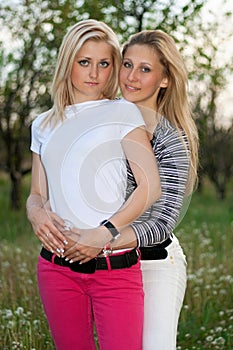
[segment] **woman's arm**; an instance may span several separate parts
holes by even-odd
[[[157,200],[161,194],[161,190],[159,174],[155,158],[151,146],[144,128],[136,128],[128,134],[123,141],[123,147],[127,158],[129,162],[137,184],[135,191],[130,196],[120,210],[108,219],[119,231],[130,224]],[[86,262],[98,254],[102,249],[112,238],[110,231],[103,225],[95,229],[85,230],[78,230],[77,244],[65,253],[66,257],[74,261],[81,260],[82,262]],[[75,234],[71,237],[75,240]],[[77,250],[80,251],[78,255],[76,254]]]
[[[45,248],[59,255],[63,252],[65,245],[67,241],[66,237],[60,232],[58,228],[62,229],[64,226],[63,220],[50,210],[50,206],[47,205],[48,201],[47,178],[42,164],[39,155],[33,152],[32,164],[31,187],[29,196],[26,203],[27,216],[32,225],[34,232]]]
[[[123,139],[122,143],[126,157],[129,163],[136,182],[136,187],[120,210],[109,219],[114,226],[118,229],[121,230],[136,219],[144,212],[156,201],[161,197],[161,190],[160,177],[155,157],[146,132],[143,128],[137,128],[132,131]]]
[[[161,139],[156,139],[153,146],[154,152],[157,158],[162,189],[162,195],[160,199],[153,204],[149,210],[142,214],[142,216],[129,226],[125,228],[121,232],[121,236],[113,243],[112,248],[117,249],[124,248],[130,244],[131,248],[137,246],[142,247],[151,246],[160,243],[168,238],[187,209],[190,202],[191,197],[185,197],[186,186],[189,169],[189,157],[188,152],[178,134],[174,132],[170,133],[162,133]],[[130,183],[131,191],[135,183],[131,172],[128,168],[128,178]],[[183,134],[183,140],[187,145],[187,140]]]

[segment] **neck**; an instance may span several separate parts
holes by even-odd
[[[142,115],[145,122],[147,131],[150,140],[153,136],[154,131],[157,126],[161,116],[157,113],[156,109],[154,109],[139,105],[137,105]]]

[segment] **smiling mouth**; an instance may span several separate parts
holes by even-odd
[[[125,88],[129,91],[139,91],[140,89],[136,87],[134,87],[130,85],[125,85]]]

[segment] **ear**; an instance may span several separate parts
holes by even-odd
[[[164,77],[161,82],[160,85],[161,88],[164,88],[168,86],[168,78],[166,77]]]

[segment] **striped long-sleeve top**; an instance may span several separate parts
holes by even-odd
[[[178,132],[165,117],[161,117],[160,121],[155,129],[151,143],[154,153],[156,157],[160,175],[162,191],[160,199],[155,203],[131,225],[135,232],[138,242],[138,247],[142,247],[149,246],[161,243],[170,236],[176,225],[179,219],[184,198],[189,169],[189,160],[188,141],[184,132]],[[136,182],[128,165],[128,182],[127,193],[128,195],[136,188]]]

